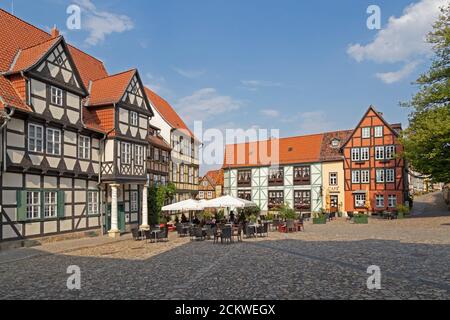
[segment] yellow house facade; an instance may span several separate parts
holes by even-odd
[[[351,133],[350,129],[349,131],[341,131],[325,133],[323,139],[321,151],[322,175],[322,193],[323,209],[328,212],[337,213],[341,212],[345,217],[345,187],[344,164],[344,160],[340,150],[341,146],[345,143]]]

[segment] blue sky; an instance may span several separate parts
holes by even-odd
[[[423,41],[423,37],[436,16],[437,8],[444,0],[382,0],[310,1],[288,0],[170,0],[160,1],[42,0],[38,1],[14,0],[14,10],[16,15],[42,28],[48,29],[55,24],[62,30],[67,40],[104,61],[111,74],[133,67],[138,68],[145,83],[169,101],[191,126],[193,120],[204,120],[204,127],[230,128],[279,128],[281,136],[286,136],[353,128],[371,103],[381,111],[389,122],[402,122],[406,127],[408,111],[400,108],[398,103],[409,99],[417,89],[411,83],[429,64],[429,48]],[[82,7],[81,30],[71,31],[66,29],[66,7],[75,2]],[[368,30],[366,8],[373,3],[381,8],[381,30]],[[0,8],[11,10],[11,0],[0,0]]]

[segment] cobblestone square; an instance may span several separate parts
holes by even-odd
[[[269,238],[254,239],[228,245],[215,244],[211,241],[191,242],[189,238],[179,238],[172,233],[169,242],[155,244],[133,241],[128,236],[118,241],[103,239],[83,239],[71,247],[68,242],[40,247],[3,252],[0,256],[0,299],[7,299],[450,299],[450,217],[423,217],[392,221],[371,219],[369,225],[355,225],[342,219],[323,225],[314,225],[307,223],[305,232],[286,234],[271,232]],[[67,289],[67,268],[70,264],[81,267],[81,290],[71,291]],[[368,277],[367,268],[374,264],[381,268],[381,290],[368,290],[366,283]]]

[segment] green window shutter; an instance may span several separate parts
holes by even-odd
[[[21,222],[26,221],[27,221],[27,191],[19,190],[17,190],[17,221]]]
[[[57,217],[60,218],[64,218],[65,216],[65,192],[63,191],[58,191],[57,196]]]

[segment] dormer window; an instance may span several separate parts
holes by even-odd
[[[58,106],[62,106],[63,104],[63,91],[60,89],[55,87],[51,87],[51,103]]]
[[[138,116],[137,112],[131,111],[130,114],[130,124],[133,126],[138,126]]]
[[[333,139],[331,142],[331,146],[334,148],[338,148],[340,145],[340,140],[338,139]]]

